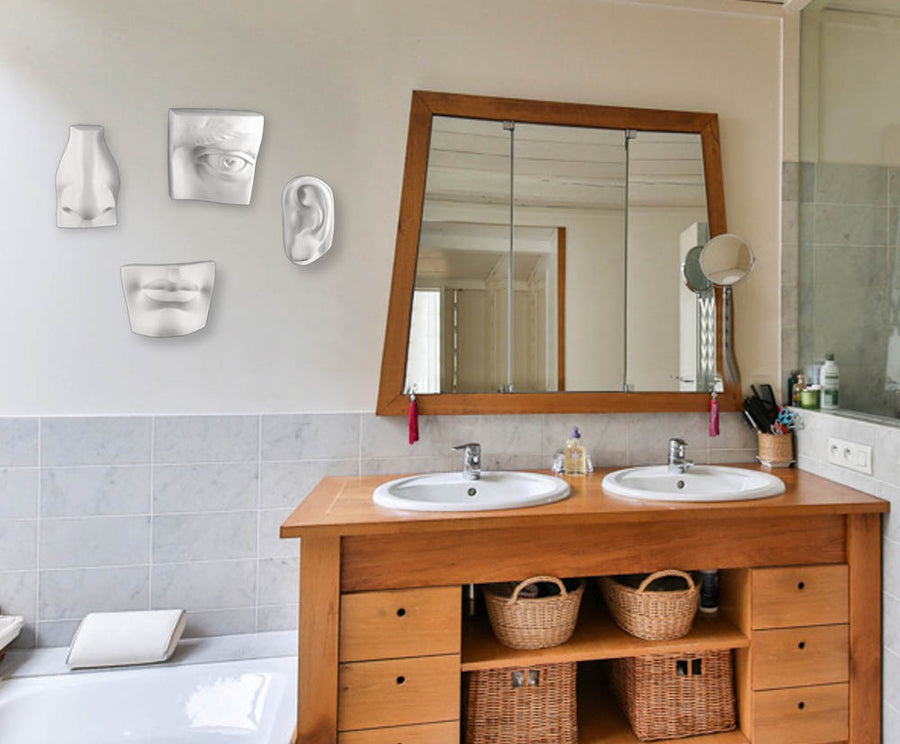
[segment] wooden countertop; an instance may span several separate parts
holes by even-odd
[[[532,526],[537,518],[541,526],[711,519],[729,519],[815,515],[882,513],[889,511],[889,502],[798,469],[778,469],[771,472],[785,482],[786,492],[779,496],[760,500],[707,503],[697,502],[662,502],[640,501],[607,495],[600,485],[606,474],[619,468],[600,469],[585,477],[563,477],[572,487],[572,496],[562,501],[538,507],[476,512],[416,512],[390,509],[373,504],[372,494],[377,485],[403,476],[324,477],[281,527],[281,538],[302,537],[308,535],[356,535],[412,533]],[[760,465],[736,464],[749,470],[764,470]]]

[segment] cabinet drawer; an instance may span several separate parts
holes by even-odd
[[[339,672],[338,727],[340,731],[455,720],[459,719],[460,697],[460,657],[455,655],[340,664]]]
[[[461,633],[461,586],[369,592],[342,595],[341,602],[339,654],[341,661],[355,661],[459,653]]]
[[[459,744],[459,721],[454,721],[440,723],[371,729],[347,732],[338,735],[338,744]]]
[[[847,683],[812,687],[803,687],[754,692],[754,710],[753,741],[768,744],[826,744],[847,741],[849,734],[849,689]]]
[[[849,678],[849,627],[845,625],[833,625],[755,631],[752,636],[753,687],[757,690],[846,682]]]
[[[845,565],[753,569],[751,573],[752,610],[752,625],[754,629],[847,623],[849,615],[848,608],[848,569]]]

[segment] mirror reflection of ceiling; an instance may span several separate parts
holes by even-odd
[[[624,133],[620,130],[524,124],[515,125],[515,204],[522,207],[533,206],[554,209],[623,209],[626,171]],[[509,134],[499,122],[436,116],[433,120],[431,150],[428,167],[426,199],[429,203],[439,202],[496,205],[509,205]],[[638,132],[630,163],[629,203],[633,207],[706,207],[706,200],[701,139],[660,132]]]

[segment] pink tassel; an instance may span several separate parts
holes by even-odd
[[[709,428],[709,437],[718,437],[720,432],[719,423],[719,404],[717,398],[717,394],[714,390],[711,397]]]
[[[419,440],[418,423],[418,410],[415,393],[410,395],[410,399],[408,415],[409,431],[409,444],[412,445]]]

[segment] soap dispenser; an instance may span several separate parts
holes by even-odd
[[[581,441],[581,435],[577,426],[574,428],[570,437],[566,442],[565,451],[565,463],[564,474],[568,476],[587,475],[587,463],[586,450]]]

